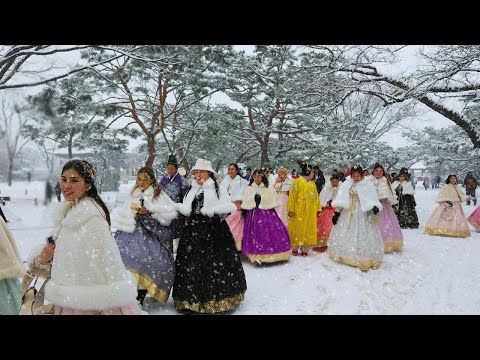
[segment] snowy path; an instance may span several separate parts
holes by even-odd
[[[480,238],[480,234],[471,228],[472,236],[466,239],[439,237],[423,234],[423,226],[435,207],[434,200],[439,190],[418,188],[416,197],[420,228],[415,230],[404,230],[404,250],[400,253],[386,254],[380,269],[363,272],[358,269],[333,262],[326,253],[311,252],[308,257],[292,257],[288,263],[257,266],[244,261],[248,289],[245,300],[234,314],[441,314],[480,314]],[[13,221],[10,225],[23,257],[27,256],[31,248],[49,234],[54,203],[50,207],[35,206],[30,202],[21,201],[4,206],[5,214]],[[167,304],[148,304],[146,310],[151,314],[177,314],[173,306],[173,302],[170,298]],[[466,215],[470,214],[476,207],[463,205]]]

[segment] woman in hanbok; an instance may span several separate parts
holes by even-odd
[[[288,200],[290,188],[294,181],[288,174],[288,170],[285,167],[281,166],[277,172],[277,177],[274,182],[273,186],[279,197],[280,201],[280,205],[274,209],[278,212],[277,213],[287,229],[288,229],[288,219],[286,205]]]
[[[22,297],[19,279],[25,272],[25,269],[13,236],[11,232],[8,228],[4,220],[4,217],[0,217],[0,315],[18,315],[20,311]]]
[[[290,189],[289,196],[287,203],[287,213],[289,220],[288,230],[290,237],[293,255],[298,255],[300,250],[302,256],[307,256],[311,246],[317,245],[317,217],[322,209],[316,185],[313,181],[314,173],[313,168],[304,161],[298,161],[301,168],[301,176],[295,180]]]
[[[467,221],[478,231],[476,232],[480,232],[480,206],[476,208],[467,219]]]
[[[240,206],[249,183],[239,175],[239,169],[237,163],[231,163],[228,167],[228,174],[220,184],[220,187],[226,190],[230,197],[230,199],[235,205],[238,210],[234,212],[225,219],[230,229],[235,240],[236,249],[240,251],[242,247],[243,234],[244,222]]]
[[[111,233],[110,224],[110,215],[107,207],[99,195],[95,186],[95,174],[91,165],[86,160],[70,160],[63,166],[60,184],[65,201],[57,208],[50,242],[32,250],[28,265],[31,271],[38,274],[49,279],[45,287],[45,299],[54,305],[54,315],[132,315],[147,314],[140,309],[136,298],[136,285],[134,276],[125,268],[117,245]]]
[[[245,276],[241,260],[235,245],[231,231],[224,219],[236,210],[236,206],[231,201],[225,189],[220,188],[214,177],[214,171],[209,160],[198,159],[192,170],[195,175],[192,185],[182,204],[177,204],[178,211],[187,217],[184,230],[180,239],[176,260],[176,275],[172,293],[175,308],[181,312],[212,313],[219,313],[229,311],[238,307],[244,297],[247,288]]]
[[[364,271],[378,268],[383,260],[384,246],[378,223],[378,212],[382,210],[382,204],[379,202],[375,188],[371,182],[363,178],[363,169],[358,164],[351,168],[351,175],[346,178],[332,204],[336,211],[332,219],[334,226],[328,241],[328,254],[335,261],[359,268]]]
[[[397,197],[397,203],[392,206],[400,226],[402,229],[409,228],[413,228],[415,229],[419,227],[419,222],[415,207],[416,207],[416,202],[414,196],[415,190],[411,181],[410,181],[408,173],[400,171],[396,181],[392,185],[392,189],[395,193]]]
[[[339,180],[339,176],[335,174],[332,175],[327,183],[320,193],[320,203],[323,204],[322,211],[317,219],[317,246],[314,250],[319,249],[317,250],[323,252],[327,250],[328,244],[328,239],[330,235],[331,231],[333,227],[332,218],[334,216],[335,210],[332,206],[332,202],[335,198],[342,183]]]
[[[116,208],[112,213],[112,227],[117,230],[115,236],[123,262],[128,270],[133,274],[138,284],[137,299],[142,306],[147,293],[156,300],[164,303],[168,300],[175,275],[173,249],[173,236],[171,223],[177,216],[176,205],[157,183],[154,171],[151,167],[142,167],[137,174],[137,181],[130,193],[130,197],[123,206]]]
[[[376,189],[379,200],[383,207],[383,210],[379,212],[380,220],[379,224],[384,244],[384,248],[385,252],[390,252],[403,249],[403,234],[396,215],[391,205],[397,204],[397,198],[395,193],[393,192],[392,187],[383,166],[377,163],[374,167],[372,174],[367,177],[368,180],[372,181]]]
[[[248,257],[251,262],[264,263],[269,263],[288,260],[290,255],[290,240],[287,229],[274,209],[280,205],[279,198],[274,188],[269,186],[265,173],[261,169],[256,169],[253,174],[253,178],[246,192],[241,206],[246,212],[242,253]]]
[[[159,183],[163,190],[174,203],[181,203],[190,186],[180,172],[183,168],[179,169],[178,162],[175,155],[169,155],[166,167],[166,175],[159,179]],[[172,235],[174,239],[178,239],[180,237],[184,224],[185,219],[181,215],[171,221],[170,226],[172,230]],[[179,245],[178,244],[175,244],[175,248]]]
[[[470,237],[471,234],[461,203],[471,199],[471,197],[466,195],[459,187],[457,184],[457,175],[449,175],[436,200],[438,204],[433,213],[428,220],[425,226],[425,233],[432,235],[436,235],[456,237]]]

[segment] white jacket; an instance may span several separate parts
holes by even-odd
[[[357,183],[356,188],[358,196],[360,201],[361,209],[364,213],[370,210],[376,205],[380,212],[383,208],[382,204],[379,202],[377,194],[375,188],[372,183],[364,178],[359,182]],[[354,182],[349,175],[342,184],[338,192],[336,198],[332,202],[332,207],[337,208],[343,208],[347,209],[350,208],[350,195],[349,191]]]
[[[405,195],[413,195],[415,194],[415,190],[411,182],[407,180],[406,180],[402,182],[396,181],[392,184],[392,188],[394,192],[400,184],[401,186],[402,184],[403,191],[402,189],[402,194]]]
[[[192,187],[185,197],[182,203],[177,203],[176,205],[179,212],[186,216],[190,216],[192,209],[192,203],[198,191],[203,187],[204,193],[204,205],[201,210],[201,214],[209,216],[215,214],[219,215],[226,214],[230,214],[238,210],[235,205],[231,200],[225,188],[219,187],[220,198],[218,198],[216,192],[213,179],[209,178],[205,182],[201,187],[194,179],[192,182]]]
[[[90,197],[86,197],[72,207],[69,202],[62,203],[58,208],[55,216],[52,237],[56,240],[56,245],[50,280],[45,287],[45,295],[47,300],[56,305],[83,310],[102,310],[136,303],[137,285],[134,277],[125,267],[122,261],[119,250],[104,216],[104,212],[96,202]]]
[[[246,191],[248,186],[248,181],[238,175],[233,179],[227,175],[220,184],[220,187],[226,190],[230,197],[231,201],[235,201],[242,200]]]
[[[383,175],[382,178],[378,179],[373,175],[368,175],[367,179],[372,182],[376,189],[378,197],[379,200],[386,199],[387,199],[391,206],[397,203],[397,198],[396,194],[393,189],[389,186],[387,178]]]
[[[132,202],[140,203],[140,199],[143,193],[144,204],[145,208],[152,213],[152,218],[156,219],[162,226],[169,226],[173,219],[177,218],[178,214],[176,210],[176,205],[163,190],[156,199],[153,198],[154,190],[152,186],[150,186],[143,192],[142,192],[140,188],[136,188],[124,205],[114,209],[111,215],[112,228],[114,229],[132,233],[135,228],[135,215],[130,208]]]

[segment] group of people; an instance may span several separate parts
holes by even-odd
[[[44,296],[53,306],[53,314],[145,314],[142,306],[148,294],[151,301],[166,302],[171,295],[177,311],[187,313],[224,313],[236,309],[244,299],[247,286],[241,255],[256,264],[288,261],[291,256],[308,256],[310,250],[327,251],[332,260],[366,270],[380,267],[384,253],[401,250],[403,246],[402,229],[419,227],[413,188],[407,169],[402,169],[393,182],[381,164],[375,164],[371,175],[367,175],[360,165],[354,165],[344,174],[333,173],[327,183],[318,168],[313,168],[304,161],[299,161],[300,171],[296,179],[292,178],[284,166],[275,173],[258,168],[248,174],[250,181],[241,176],[237,163],[228,165],[228,175],[219,183],[209,160],[198,159],[191,171],[193,176],[190,186],[178,172],[178,164],[174,156],[169,156],[164,177],[158,180],[152,167],[143,167],[138,171],[135,183],[126,202],[113,210],[111,217],[95,186],[95,171],[86,160],[71,160],[64,165],[59,183],[65,200],[57,207],[52,234],[47,244],[43,243],[33,249],[27,263],[29,273],[45,278]],[[22,263],[17,247],[4,219],[0,217],[0,314],[19,314],[24,291],[18,280],[27,270]],[[449,175],[436,200],[438,205],[424,228],[427,234],[463,237],[471,236],[460,202],[475,199],[458,188],[456,175]],[[480,231],[480,210],[476,209],[467,220]]]

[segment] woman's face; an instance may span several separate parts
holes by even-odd
[[[169,163],[166,167],[167,174],[171,177],[175,175],[177,171],[177,169],[174,165],[170,164]]]
[[[152,186],[153,181],[147,174],[142,172],[142,173],[137,174],[137,184],[139,188],[143,191],[145,191],[151,184]]]
[[[354,182],[358,182],[362,180],[363,177],[362,174],[357,171],[356,171],[351,174],[351,177]]]
[[[278,179],[279,177],[282,181],[286,179],[287,175],[288,174],[284,171],[280,171],[279,173],[278,171]]]
[[[86,196],[87,191],[92,187],[85,182],[85,178],[82,177],[76,170],[72,169],[68,169],[62,174],[60,182],[60,187],[66,201],[77,202]]]
[[[381,168],[378,168],[374,169],[373,173],[375,177],[375,178],[380,179],[382,176],[383,178],[383,170]]]
[[[339,186],[339,180],[337,179],[332,179],[331,182],[332,187],[333,187],[335,188]]]
[[[228,174],[232,179],[236,177],[237,176],[237,172],[236,168],[233,165],[228,167]]]
[[[457,184],[457,180],[456,176],[451,176],[449,181],[451,185],[452,184],[455,185]]]
[[[403,175],[399,175],[398,178],[400,182],[402,182],[406,180],[406,179],[405,175],[401,174]]]
[[[262,176],[257,173],[255,173],[253,177],[254,181],[257,185],[260,185],[262,182]]]
[[[195,170],[194,174],[196,179],[197,183],[202,184],[209,178],[209,172],[205,170]]]

